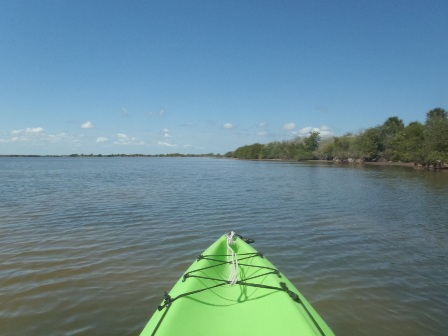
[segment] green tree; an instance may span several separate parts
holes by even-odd
[[[334,153],[333,155],[334,149],[334,138],[328,138],[330,139],[325,139],[320,142],[319,145],[318,149],[314,152],[314,154],[318,159],[323,160],[332,160],[334,157]]]
[[[424,162],[427,163],[432,164],[440,162],[448,162],[448,112],[441,108],[436,108],[427,112],[427,118],[425,123],[424,136],[424,145],[425,155]]]
[[[362,133],[357,136],[355,140],[356,156],[363,159],[367,161],[375,161],[379,160],[384,149],[382,142],[382,131],[380,127],[367,128],[363,133]]]
[[[267,144],[266,144],[263,149],[262,154],[263,158],[270,159],[274,159],[279,158],[280,153],[280,149],[279,142],[272,142]]]
[[[345,160],[354,156],[353,153],[353,146],[355,139],[355,137],[350,133],[348,133],[340,137],[335,137],[333,140],[333,146],[332,151],[333,151],[332,155],[334,159]]]
[[[383,151],[378,155],[381,157],[388,160],[397,160],[396,153],[396,149],[393,148],[393,143],[396,136],[405,128],[404,124],[402,120],[395,116],[387,119],[380,127],[381,132],[380,137],[380,147]]]
[[[405,128],[404,124],[402,120],[395,116],[394,117],[390,117],[385,121],[381,127],[381,129],[382,133],[386,136],[394,136]]]
[[[422,162],[424,153],[423,154],[424,134],[424,127],[421,123],[417,122],[411,122],[408,126],[403,129],[400,133],[396,135],[390,143],[390,152],[393,160],[400,160],[406,162]]]
[[[311,131],[309,137],[304,138],[303,143],[304,143],[304,147],[307,151],[312,152],[316,150],[318,148],[320,140],[321,140],[320,133],[316,131]]]
[[[256,144],[248,145],[237,148],[233,153],[233,157],[241,159],[259,159],[262,153],[263,147],[264,145],[257,143]]]

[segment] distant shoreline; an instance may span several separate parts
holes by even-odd
[[[102,158],[125,157],[144,157],[148,158],[167,157],[217,157],[219,158],[223,156],[219,154],[208,153],[210,154],[185,154],[175,153],[173,154],[80,154],[58,155],[37,155],[32,154],[30,155],[20,154],[0,155],[0,157],[12,157],[35,158]]]
[[[215,158],[232,160],[255,161],[277,162],[294,163],[306,162],[311,163],[322,163],[338,165],[365,166],[395,166],[413,168],[444,170],[448,170],[446,166],[435,167],[431,166],[426,166],[412,162],[396,162],[392,161],[376,162],[370,162],[366,161],[360,162],[352,161],[354,162],[342,161],[337,162],[330,160],[304,160],[300,161],[280,159],[241,159],[228,157],[218,154],[182,154],[176,153],[174,154],[95,154],[88,154],[90,155],[82,154],[60,155],[18,155],[14,154],[10,155],[0,155],[0,158],[80,158]]]

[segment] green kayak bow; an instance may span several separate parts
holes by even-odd
[[[267,335],[321,335],[329,336],[334,334],[323,320],[303,296],[281,272],[260,253],[247,243],[253,242],[232,232],[221,237],[200,255],[196,261],[191,265],[165,298],[142,332],[140,336],[165,336],[188,335],[195,336],[208,335],[212,336]]]

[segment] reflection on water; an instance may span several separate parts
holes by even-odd
[[[397,167],[355,167],[320,164],[302,164],[203,159],[119,158],[0,158],[0,335],[90,335],[94,334],[137,335],[161,300],[163,291],[169,289],[198,254],[226,231],[235,230],[256,240],[255,247],[261,251],[289,277],[315,307],[338,335],[444,335],[448,327],[448,238],[448,174]]]

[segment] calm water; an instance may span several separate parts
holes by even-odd
[[[430,172],[397,167],[349,167],[320,164],[299,164],[208,159],[142,158],[0,158],[0,335],[138,335],[162,298],[163,291],[169,289],[198,254],[225,232],[233,230],[256,240],[254,246],[276,264],[304,294],[338,335],[447,335],[448,325],[448,173]]]

